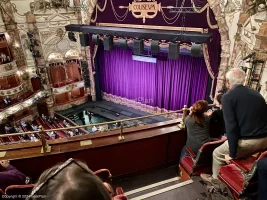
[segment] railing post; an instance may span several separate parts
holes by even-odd
[[[120,141],[124,140],[125,139],[123,135],[123,121],[119,122],[121,123],[120,132],[120,136],[118,137]]]
[[[184,105],[183,112],[182,120],[178,126],[180,127],[178,128],[185,129],[185,126],[184,121],[187,115],[187,105]]]
[[[43,126],[39,126],[39,127],[41,131],[39,135],[40,135],[40,139],[42,144],[41,153],[45,155],[47,155],[45,154],[51,152],[51,146],[48,145],[45,138],[45,134]]]

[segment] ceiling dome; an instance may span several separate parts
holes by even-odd
[[[65,58],[68,59],[80,59],[79,52],[77,50],[71,49],[69,50],[65,53]]]
[[[48,62],[52,63],[57,62],[63,62],[63,58],[61,54],[59,53],[51,53],[48,57]]]

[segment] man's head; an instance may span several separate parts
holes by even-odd
[[[246,74],[245,73],[242,69],[238,68],[234,68],[230,70],[226,73],[226,85],[228,89],[230,89],[235,85],[240,85],[244,83]]]

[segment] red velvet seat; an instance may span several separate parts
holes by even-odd
[[[195,155],[193,151],[189,148],[186,148],[186,149],[190,155],[191,156],[185,156],[181,161],[179,166],[180,168],[180,175],[182,180],[186,180],[190,179],[190,176],[195,175],[199,175],[202,173],[207,173],[211,172],[212,160],[212,156],[214,149],[215,149],[222,144],[227,140],[226,138],[222,138],[222,139],[205,143],[199,150],[197,155]]]
[[[111,182],[112,175],[111,174],[109,170],[107,169],[101,169],[94,172],[94,174],[98,176],[103,182],[109,182],[107,183]]]
[[[12,197],[18,197],[16,198],[11,198],[14,199],[25,199],[31,192],[33,188],[36,185],[32,184],[27,184],[25,185],[12,185],[6,188],[5,193],[6,194],[11,196],[12,194]],[[25,198],[21,198],[24,197],[25,197]]]
[[[267,150],[260,155],[258,159],[256,157],[252,157],[252,156],[246,159],[240,160],[231,160],[232,164],[224,166],[220,168],[219,177],[218,175],[219,180],[226,184],[227,186],[232,192],[235,198],[238,199],[242,194],[247,193],[256,192],[257,190],[257,161],[261,159],[262,158],[267,156]]]

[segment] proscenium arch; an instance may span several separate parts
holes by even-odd
[[[215,18],[217,22],[220,35],[221,39],[221,60],[219,68],[219,72],[218,74],[217,81],[216,92],[222,89],[225,82],[225,75],[227,71],[229,66],[230,53],[230,49],[229,30],[225,18],[225,16],[220,6],[220,0],[207,0],[208,3],[210,7],[214,14],[216,14]],[[90,0],[89,2],[87,14],[87,19],[86,21],[89,26],[91,19],[94,10],[98,1],[99,0]]]

